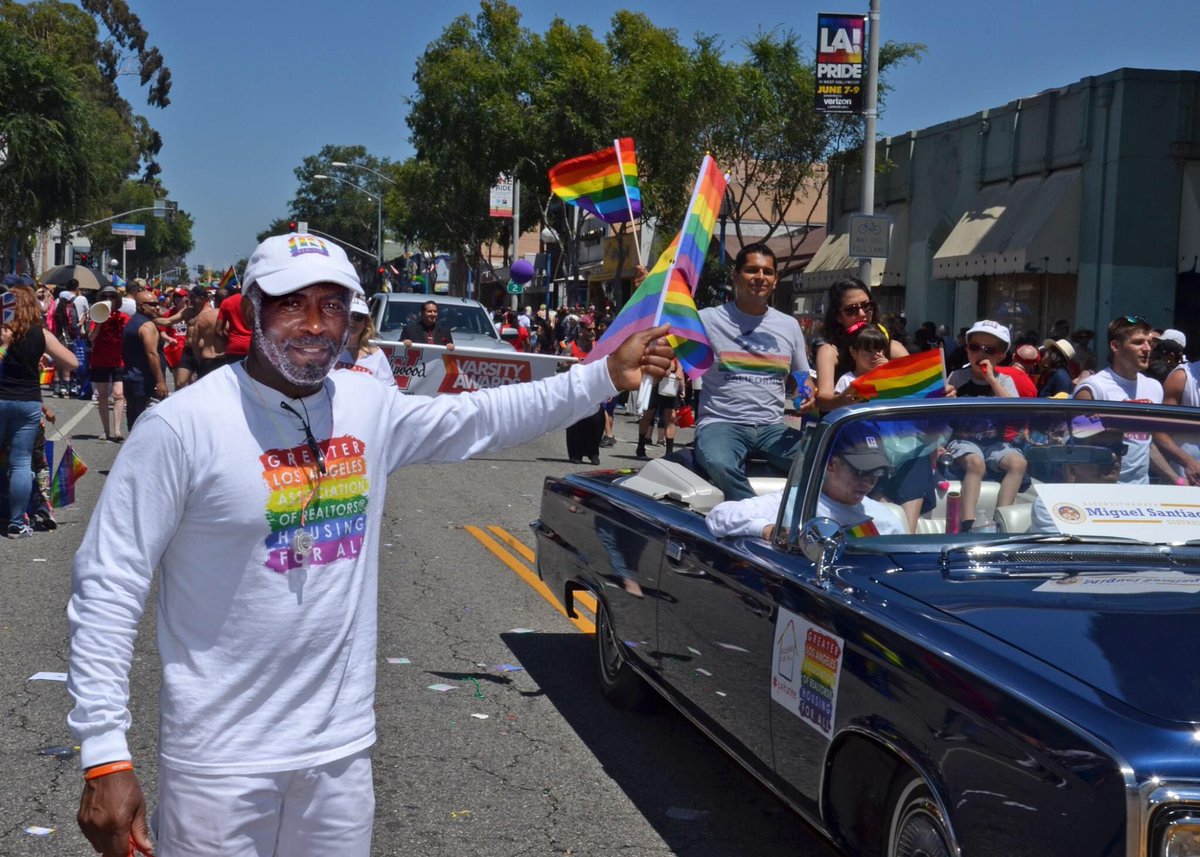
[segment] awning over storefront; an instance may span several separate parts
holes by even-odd
[[[947,280],[967,279],[982,276],[1028,272],[1075,273],[1078,269],[1081,195],[1081,175],[1079,167],[1055,171],[1044,177],[1032,176],[984,187],[933,257],[933,278]]]
[[[840,220],[838,230],[828,235],[803,273],[803,287],[805,291],[825,289],[838,280],[858,276],[858,259],[849,256],[848,216]],[[905,285],[905,270],[907,259],[908,231],[908,204],[894,204],[876,212],[892,216],[893,220],[889,257],[882,263],[877,259],[872,267],[872,282],[867,285],[875,286]]]
[[[1178,249],[1179,257],[1177,271],[1200,273],[1200,161],[1190,161],[1185,164],[1183,176]]]

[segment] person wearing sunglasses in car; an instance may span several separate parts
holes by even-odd
[[[837,382],[844,374],[853,370],[855,364],[849,348],[850,337],[848,331],[852,329],[859,330],[862,324],[878,327],[888,340],[887,349],[884,354],[888,360],[906,356],[909,352],[878,323],[877,306],[868,287],[861,280],[851,278],[835,282],[829,289],[823,332],[827,342],[815,351],[817,375],[816,407],[823,413],[864,400],[852,387],[836,391]]]
[[[997,501],[997,507],[1013,504],[1027,469],[1027,461],[1013,443],[1017,435],[1016,428],[991,419],[983,418],[960,422],[946,450],[953,460],[952,469],[961,474],[962,482],[959,526],[961,531],[994,529],[996,525],[988,523],[975,527],[976,508],[984,476],[989,468],[1003,474]],[[968,365],[949,374],[947,382],[955,387],[959,397],[987,397],[1017,398],[1018,392],[1011,378],[996,371],[997,364],[1005,357],[1011,340],[1008,328],[998,322],[984,319],[976,322],[967,332]]]
[[[854,537],[907,534],[909,530],[899,515],[890,507],[868,497],[882,478],[890,474],[890,462],[885,452],[882,435],[875,423],[859,422],[845,426],[838,435],[828,462],[817,503],[815,516],[831,518]],[[771,540],[784,496],[783,489],[744,499],[726,501],[716,505],[706,516],[706,526],[717,537],[744,535]]]

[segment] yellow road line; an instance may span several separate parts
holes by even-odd
[[[506,565],[565,617],[567,611],[546,585],[531,568],[520,561],[479,527],[470,525],[464,528],[486,548]],[[568,618],[577,627],[586,633],[591,634],[595,632],[594,623],[584,617]]]
[[[487,528],[500,539],[515,549],[530,563],[534,563],[536,559],[534,551],[527,546],[510,533],[501,527],[492,525]]]

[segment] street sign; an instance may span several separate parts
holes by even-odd
[[[111,226],[111,233],[114,235],[140,237],[145,237],[146,231],[145,225],[141,224],[122,223],[114,222]]]
[[[519,295],[524,293],[524,285],[515,282],[511,280],[507,282],[506,291],[508,294]]]
[[[136,250],[136,237],[128,237],[124,243],[124,249],[128,251]]]
[[[853,258],[887,258],[890,254],[890,239],[892,220],[890,215],[851,215],[849,222],[849,256]]]
[[[489,196],[489,217],[509,218],[513,216],[513,178],[502,174],[498,177],[497,184],[491,188]]]

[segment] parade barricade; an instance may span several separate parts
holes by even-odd
[[[457,346],[452,350],[440,345],[414,343],[407,347],[401,342],[373,339],[371,343],[379,346],[388,360],[398,388],[406,394],[433,395],[458,393],[542,379],[555,374],[560,365],[577,362],[574,358],[542,354],[472,348]]]

